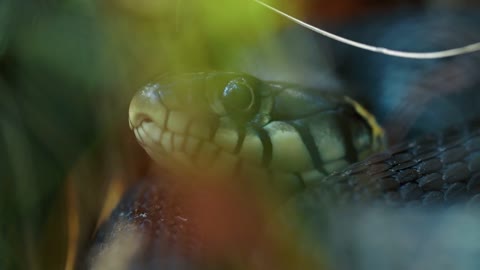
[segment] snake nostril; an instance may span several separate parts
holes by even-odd
[[[143,122],[153,122],[153,119],[147,115],[143,115],[142,118],[143,116],[142,120],[143,118]]]
[[[148,123],[153,122],[153,119],[149,116],[148,115],[143,113],[139,113],[137,117],[138,117],[137,123],[140,125],[143,123]]]

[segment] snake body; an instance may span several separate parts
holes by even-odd
[[[195,226],[195,219],[182,219],[188,211],[179,206],[188,194],[170,197],[171,191],[163,183],[180,178],[197,179],[194,175],[206,173],[207,178],[219,173],[232,182],[240,182],[244,179],[265,183],[276,192],[291,198],[285,208],[314,219],[314,226],[309,227],[306,238],[315,239],[315,246],[306,248],[316,257],[319,246],[324,249],[326,236],[320,228],[329,232],[346,225],[333,222],[332,228],[325,229],[325,220],[354,217],[345,223],[361,225],[356,206],[363,213],[368,213],[371,205],[414,208],[474,204],[480,202],[480,124],[467,122],[477,116],[478,84],[475,76],[457,80],[455,76],[450,80],[455,83],[437,81],[432,78],[447,74],[463,74],[474,70],[477,54],[469,58],[460,57],[445,61],[433,61],[413,68],[408,61],[391,65],[371,64],[383,71],[370,73],[363,66],[346,75],[354,82],[362,75],[370,92],[352,92],[352,97],[367,105],[383,124],[394,116],[393,126],[387,127],[387,135],[394,141],[407,137],[418,137],[401,144],[388,147],[386,151],[367,158],[371,153],[379,151],[384,144],[381,130],[373,117],[358,102],[341,94],[329,93],[292,84],[266,81],[242,73],[204,72],[163,78],[144,87],[134,98],[130,110],[130,123],[140,143],[153,159],[168,171],[160,183],[156,181],[143,182],[129,192],[101,230],[93,249],[94,259],[107,247],[119,245],[110,239],[117,239],[120,232],[141,232],[147,244],[141,242],[137,255],[126,256],[127,265],[147,268],[165,264],[156,252],[169,250],[162,245],[186,242],[187,249],[197,249],[198,233],[189,230]],[[361,54],[345,64],[355,66],[355,61],[381,63],[383,58],[364,58]],[[167,252],[168,262],[190,268],[181,255],[179,261]],[[431,135],[424,134],[459,122],[459,126]],[[416,231],[422,230],[423,223],[407,223],[407,217],[404,224]],[[156,211],[155,207],[170,203],[174,205],[167,210]],[[389,72],[395,66],[406,67],[402,72]],[[371,269],[352,264],[345,268]],[[468,117],[453,119],[466,110]],[[419,114],[416,106],[428,108]],[[398,125],[409,134],[399,134]],[[359,243],[349,245],[348,254],[355,254],[350,249]],[[380,81],[373,75],[381,74],[384,78]],[[303,234],[303,226],[293,234]],[[406,97],[397,89],[406,89]],[[413,106],[404,106],[406,101],[412,102]],[[338,206],[351,210],[344,213]],[[368,231],[373,239],[377,232]],[[339,232],[339,239],[346,238]],[[190,147],[189,140],[196,142]],[[365,89],[356,84],[356,89]],[[452,72],[459,68],[461,73]]]

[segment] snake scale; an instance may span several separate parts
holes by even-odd
[[[242,259],[264,241],[263,234],[250,232],[229,240],[219,250],[212,251],[207,245],[213,241],[201,218],[191,214],[192,204],[204,215],[212,206],[201,199],[183,203],[189,197],[213,195],[197,191],[200,186],[177,190],[167,183],[192,178],[191,172],[203,171],[197,182],[218,177],[274,190],[276,202],[292,197],[285,207],[296,215],[308,214],[307,219],[314,219],[316,233],[305,238],[326,240],[325,221],[333,216],[353,217],[345,222],[359,225],[357,208],[368,216],[372,207],[399,209],[436,209],[440,206],[477,205],[480,201],[480,126],[477,121],[479,97],[477,75],[467,75],[478,69],[478,55],[424,63],[391,60],[378,56],[365,55],[356,51],[354,56],[347,54],[340,69],[352,85],[351,97],[323,92],[289,83],[265,81],[243,73],[206,72],[162,78],[145,86],[133,99],[130,112],[130,123],[142,147],[166,170],[161,181],[143,181],[129,191],[99,232],[87,263],[88,267],[100,269],[102,265],[110,265],[100,256],[114,252],[125,269],[196,268],[197,252],[220,254],[236,252],[240,255],[214,262],[215,267],[226,268],[293,269],[274,247],[273,261],[280,261],[281,267],[261,264],[255,259],[245,264]],[[216,229],[221,232],[222,226],[217,223],[227,213],[234,213],[226,227],[234,229],[235,224],[246,228],[255,227],[258,213],[242,208],[261,201],[238,199],[231,187],[213,179],[205,190],[212,189],[228,195],[219,199],[213,196],[213,204],[225,204],[219,215],[206,216],[208,220],[215,219]],[[424,35],[439,27],[430,16],[410,17],[410,23],[385,24],[395,35],[412,33],[416,36]],[[464,33],[467,42],[480,36],[471,33],[479,26],[462,15],[439,22],[443,27],[453,20]],[[307,248],[313,255],[307,259],[293,259],[295,268],[318,268],[318,246]],[[406,141],[392,146],[385,151],[366,158],[384,145],[382,130],[372,115],[361,104],[365,104],[385,127],[390,141]],[[439,34],[438,38],[422,43],[425,50],[439,42],[448,48],[457,45],[458,39]],[[334,269],[369,269],[370,264],[355,264],[337,265]],[[410,31],[419,21],[429,22],[423,31]],[[127,244],[133,249],[117,255],[115,248]],[[390,39],[387,34],[379,45],[388,47]],[[209,268],[212,262],[207,259],[199,265]],[[419,226],[405,218],[405,226]],[[439,75],[451,75],[451,79],[439,80]],[[342,227],[340,223],[326,222],[333,227]],[[345,66],[357,67],[361,67],[345,71]],[[432,135],[427,134],[439,129],[443,131]],[[356,253],[350,250],[350,259]],[[239,220],[249,220],[246,225]],[[240,186],[233,183],[233,190]]]

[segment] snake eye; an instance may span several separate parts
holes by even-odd
[[[251,86],[243,79],[236,79],[229,82],[225,87],[222,94],[221,99],[224,106],[227,111],[232,112],[248,112],[253,106],[255,101],[255,97],[254,92]]]

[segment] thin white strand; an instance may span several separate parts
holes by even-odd
[[[445,58],[480,51],[480,42],[475,43],[460,47],[441,51],[427,52],[409,52],[393,50],[381,47],[377,47],[365,44],[348,39],[331,33],[304,22],[273,7],[259,0],[252,0],[275,12],[310,30],[327,37],[332,39],[355,47],[374,52],[378,53],[402,58],[419,59],[434,59]]]

